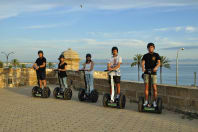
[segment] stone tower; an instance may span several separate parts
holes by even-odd
[[[63,52],[62,51],[62,55],[64,55],[65,59],[66,64],[67,62],[67,70],[75,70],[73,71],[78,70],[79,70],[79,65],[80,61],[79,54],[71,49],[70,47],[69,49]]]

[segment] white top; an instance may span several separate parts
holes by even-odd
[[[109,63],[112,69],[113,68],[115,67],[119,64],[117,63],[122,63],[122,58],[119,56],[115,56],[117,57],[112,56],[110,59]],[[121,76],[120,68],[116,69],[115,75],[117,76]]]
[[[92,63],[91,62],[88,64],[85,63],[85,70],[90,70],[91,69],[91,65]],[[93,74],[93,70],[91,71],[85,71],[85,74]]]

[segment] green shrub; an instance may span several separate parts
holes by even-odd
[[[0,61],[0,68],[3,68],[3,63],[4,62]]]

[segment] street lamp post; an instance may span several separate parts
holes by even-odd
[[[14,52],[7,53],[3,52],[0,52],[6,56],[6,65],[8,68],[8,64],[9,56],[12,54],[14,54]]]
[[[177,50],[176,63],[176,85],[178,85],[178,64],[179,52],[180,50],[184,50],[184,48],[179,48],[181,49]]]

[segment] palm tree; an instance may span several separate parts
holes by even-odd
[[[160,82],[162,85],[162,69],[163,67],[169,69],[171,68],[169,62],[171,61],[165,56],[160,56],[161,60],[160,67]]]
[[[0,61],[0,68],[3,68],[3,63],[4,62]]]
[[[18,65],[19,67],[19,61],[17,59],[13,59],[11,62],[12,66],[16,68]]]
[[[50,69],[54,68],[54,64],[51,62],[48,63],[48,68]]]
[[[25,64],[21,64],[21,68],[26,68],[26,65]]]
[[[131,64],[131,68],[132,67],[138,66],[138,81],[140,81],[140,72],[141,60],[143,55],[141,54],[136,54],[133,58],[134,62]]]

